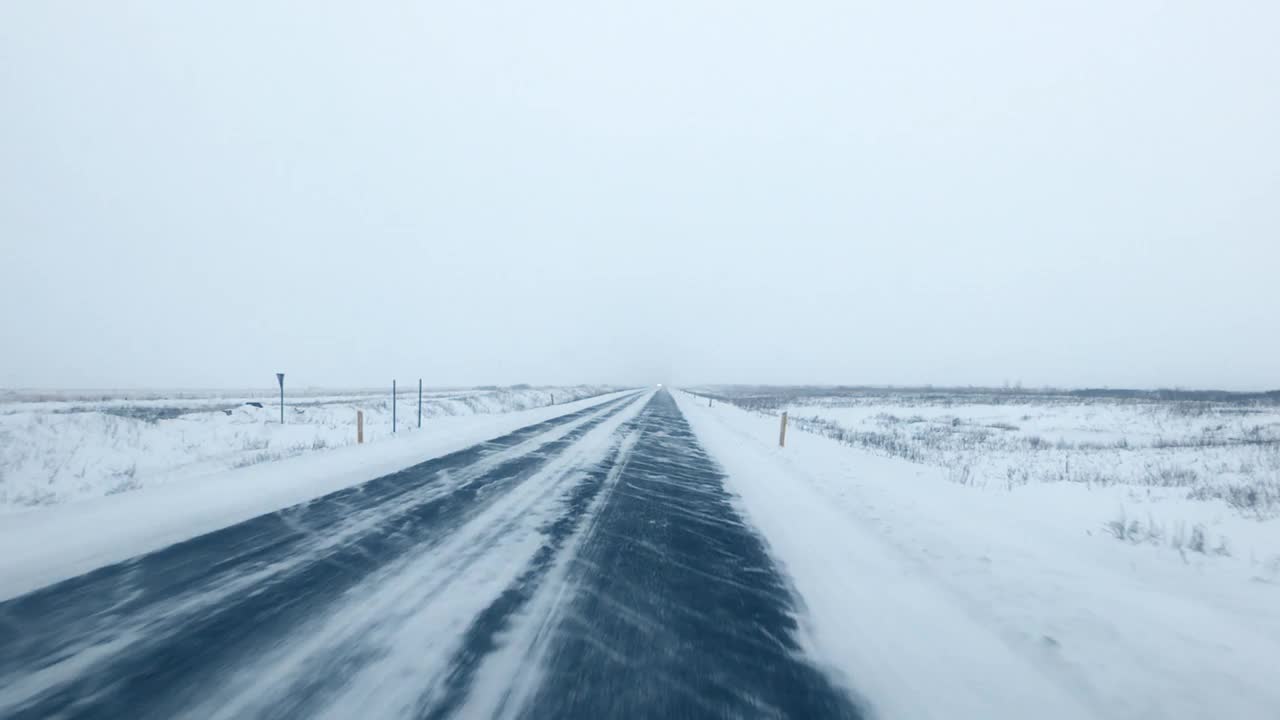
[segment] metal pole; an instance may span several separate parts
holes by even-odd
[[[393,418],[393,429],[392,431],[394,435],[396,431],[396,382],[397,381],[393,380],[393,396],[392,400]]]
[[[278,382],[280,387],[280,423],[284,425],[284,373],[277,373]]]
[[[788,414],[785,410],[781,416],[781,423],[779,443],[780,447],[785,447],[786,434]]]
[[[417,427],[420,429],[422,425],[422,399],[423,397],[422,380],[420,377],[418,385],[418,423]]]

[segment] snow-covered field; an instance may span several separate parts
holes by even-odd
[[[392,436],[392,394],[387,390],[310,390],[286,394],[285,425],[280,424],[279,396],[272,391],[169,391],[91,392],[82,391],[0,391],[0,513],[113,494],[356,443],[356,413],[363,410],[366,444]],[[423,432],[430,432],[432,419],[465,415],[503,413],[560,404],[612,391],[602,386],[519,387],[434,390],[424,393]],[[400,387],[397,399],[397,431],[402,434],[417,432],[417,388]]]
[[[1272,718],[1280,706],[1280,504],[1280,408],[1266,401],[1204,401],[923,393],[750,395],[727,388],[702,388],[720,401],[681,394],[680,404],[707,450],[724,465],[748,519],[762,531],[804,598],[813,654],[841,671],[889,717],[989,717]],[[786,448],[778,448],[778,415],[784,409],[792,419]],[[929,678],[929,693],[916,692],[921,677]]]
[[[1258,571],[1273,572],[1280,513],[1280,404],[1269,400],[1203,401],[1071,396],[1063,394],[906,392],[862,393],[739,398],[724,389],[720,394],[744,407],[773,414],[788,410],[791,428],[820,434],[869,452],[944,469],[948,480],[986,494],[1053,497],[1054,515],[1071,514],[1084,530],[1101,532],[1122,541],[1193,553],[1250,558],[1258,563]]]

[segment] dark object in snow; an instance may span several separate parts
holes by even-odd
[[[228,409],[224,409],[223,412],[228,416],[230,416],[232,414],[232,410]]]
[[[263,407],[262,403],[258,402],[254,402],[252,401],[250,402],[246,402],[245,405],[250,406],[256,407],[257,408],[261,408]]]

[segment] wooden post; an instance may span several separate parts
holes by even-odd
[[[781,416],[780,432],[779,443],[780,447],[785,447],[788,414],[785,410]]]
[[[363,410],[357,410],[357,440],[358,444],[362,444],[364,439],[364,425]]]
[[[280,422],[283,426],[285,417],[284,412],[284,389],[283,385],[285,376],[284,373],[277,373],[277,376],[280,389]]]

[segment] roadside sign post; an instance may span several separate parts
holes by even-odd
[[[284,383],[285,373],[276,373],[280,389],[280,423],[284,425]]]

